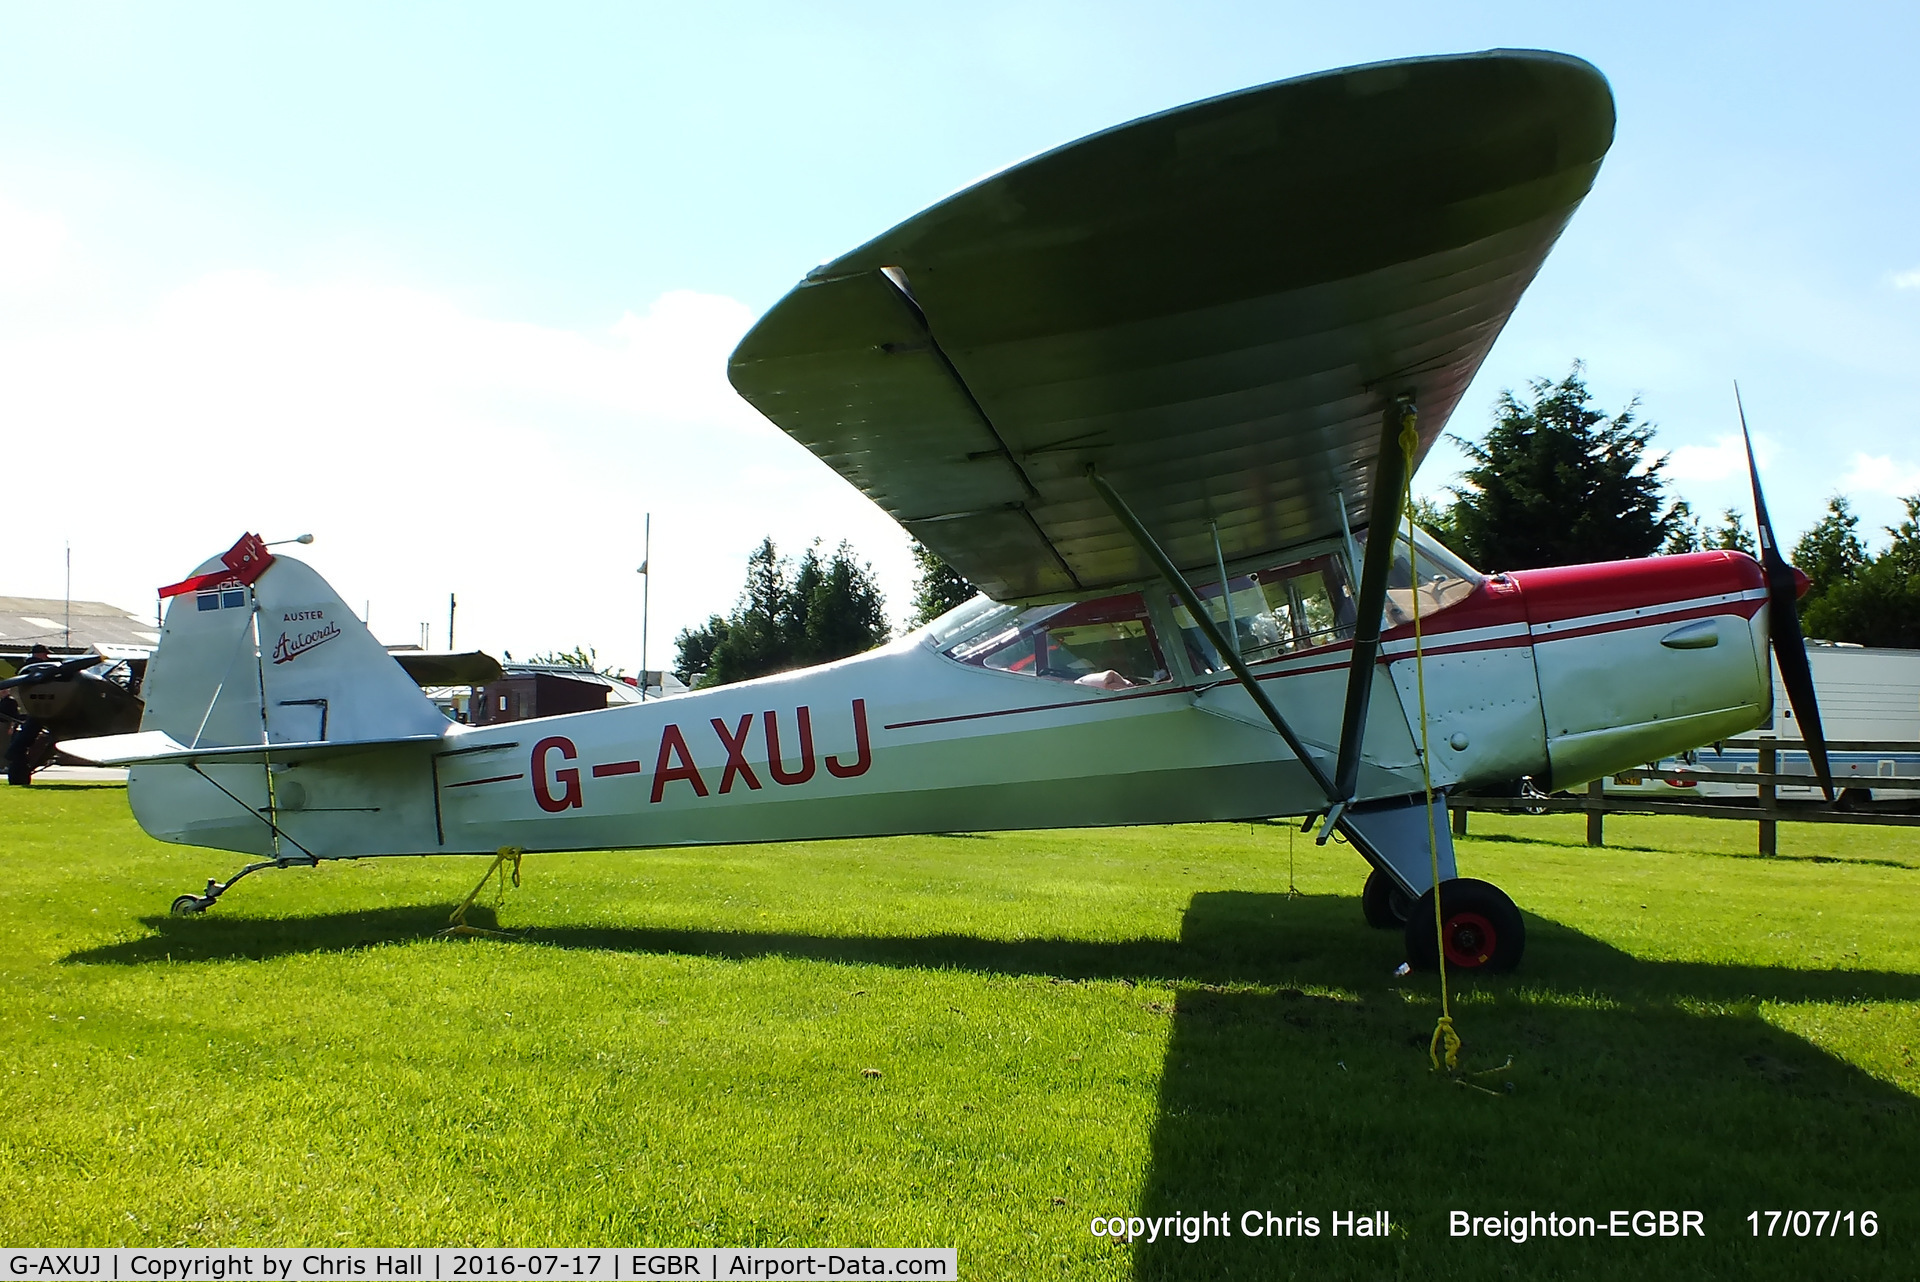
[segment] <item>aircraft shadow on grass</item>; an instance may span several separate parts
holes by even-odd
[[[1463,1242],[1430,1259],[1414,1246],[1447,1240],[1447,1211],[1553,1210],[1577,1216],[1650,1208],[1705,1210],[1714,1233],[1703,1243],[1540,1240],[1526,1245],[1536,1262],[1636,1272],[1651,1267],[1730,1266],[1729,1251],[1766,1250],[1749,1261],[1762,1274],[1835,1243],[1751,1243],[1745,1214],[1772,1208],[1876,1209],[1889,1229],[1827,1261],[1866,1274],[1909,1267],[1920,1210],[1909,1175],[1920,1160],[1920,1123],[1912,1097],[1762,1019],[1761,1004],[1920,1002],[1920,974],[1641,961],[1571,927],[1529,915],[1529,961],[1520,975],[1460,982],[1455,1010],[1470,1068],[1513,1067],[1478,1079],[1501,1098],[1457,1087],[1428,1071],[1426,1047],[1438,1006],[1434,976],[1388,977],[1402,954],[1398,934],[1366,930],[1351,897],[1214,892],[1192,898],[1179,938],[1097,942],[566,926],[537,928],[529,945],[740,960],[767,957],[1170,985],[1173,1003],[1142,1003],[1171,1020],[1148,1177],[1137,1206],[1078,1208],[1086,1213],[1231,1215],[1234,1236],[1132,1247],[1137,1277],[1284,1276],[1297,1268],[1324,1276],[1447,1276],[1492,1262]],[[146,918],[152,936],[71,954],[68,963],[135,965],[341,951],[426,937],[446,924],[448,905],[397,908],[275,920]],[[1246,1238],[1238,1231],[1245,1211],[1317,1215],[1319,1239]],[[1417,1232],[1380,1241],[1330,1235],[1333,1213],[1384,1211]],[[468,920],[492,927],[493,913],[476,904]]]

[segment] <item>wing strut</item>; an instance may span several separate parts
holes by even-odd
[[[1089,482],[1123,527],[1173,587],[1177,596],[1190,612],[1202,632],[1325,795],[1330,805],[1337,807],[1342,798],[1329,777],[1260,686],[1233,646],[1229,644],[1194,589],[1116,491],[1092,468],[1088,470]]]
[[[1334,784],[1333,801],[1351,801],[1355,794],[1363,740],[1399,516],[1408,480],[1409,458],[1399,438],[1415,429],[1418,413],[1410,397],[1402,397],[1385,413],[1371,491],[1367,540],[1357,602],[1356,620]]]

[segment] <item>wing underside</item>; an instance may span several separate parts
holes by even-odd
[[[841,473],[974,583],[1003,601],[1123,586],[1154,573],[1086,482],[1092,466],[1120,491],[1184,569],[1213,563],[1213,528],[1230,560],[1337,534],[1341,502],[1362,522],[1385,408],[1405,394],[1419,405],[1422,454],[1440,432],[1523,291],[1591,183],[1613,135],[1613,104],[1604,80],[1589,64],[1558,54],[1500,51],[1352,68],[1229,94],[1096,134],[986,179],[806,277],[742,341],[729,364],[733,385],[763,413]]]

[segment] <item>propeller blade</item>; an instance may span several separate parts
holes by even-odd
[[[1782,680],[1814,770],[1828,802],[1835,796],[1819,709],[1797,611],[1798,594],[1793,571],[1779,550],[1766,506],[1737,382],[1735,392],[1753,492],[1760,560],[1768,586],[1769,614],[1769,637]]]

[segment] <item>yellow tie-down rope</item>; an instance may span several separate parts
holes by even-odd
[[[1428,1049],[1434,1072],[1440,1070],[1443,1060],[1449,1073],[1457,1071],[1461,1041],[1453,1025],[1447,984],[1443,913],[1441,901],[1436,822],[1434,818],[1427,705],[1424,683],[1423,635],[1419,599],[1420,578],[1418,570],[1412,490],[1412,481],[1418,444],[1415,412],[1410,406],[1403,411],[1399,443],[1403,453],[1406,482],[1401,501],[1408,528],[1411,609],[1414,633],[1414,652],[1420,735],[1420,756],[1424,801],[1428,822],[1441,1005],[1441,1012]]]
[[[469,925],[465,920],[466,913],[497,870],[500,878],[495,904],[504,904],[509,865],[513,887],[521,886],[521,860],[524,850],[516,845],[498,848],[494,861],[472,891],[450,915],[448,927],[438,933],[443,936],[476,936],[505,939],[519,939],[523,935]]]
[[[1443,1064],[1454,1083],[1498,1095],[1467,1077],[1499,1072],[1511,1066],[1511,1059],[1497,1068],[1470,1074],[1459,1073],[1461,1042],[1451,1015],[1447,981],[1443,907],[1441,902],[1436,819],[1434,815],[1427,705],[1424,683],[1423,639],[1419,600],[1420,577],[1418,571],[1412,487],[1412,479],[1418,443],[1415,412],[1409,407],[1403,414],[1399,441],[1405,461],[1406,482],[1402,505],[1407,518],[1417,697],[1421,741],[1420,752],[1424,802],[1428,819],[1430,863],[1434,901],[1436,954],[1440,985],[1441,1011],[1428,1049],[1433,1072],[1438,1072]]]

